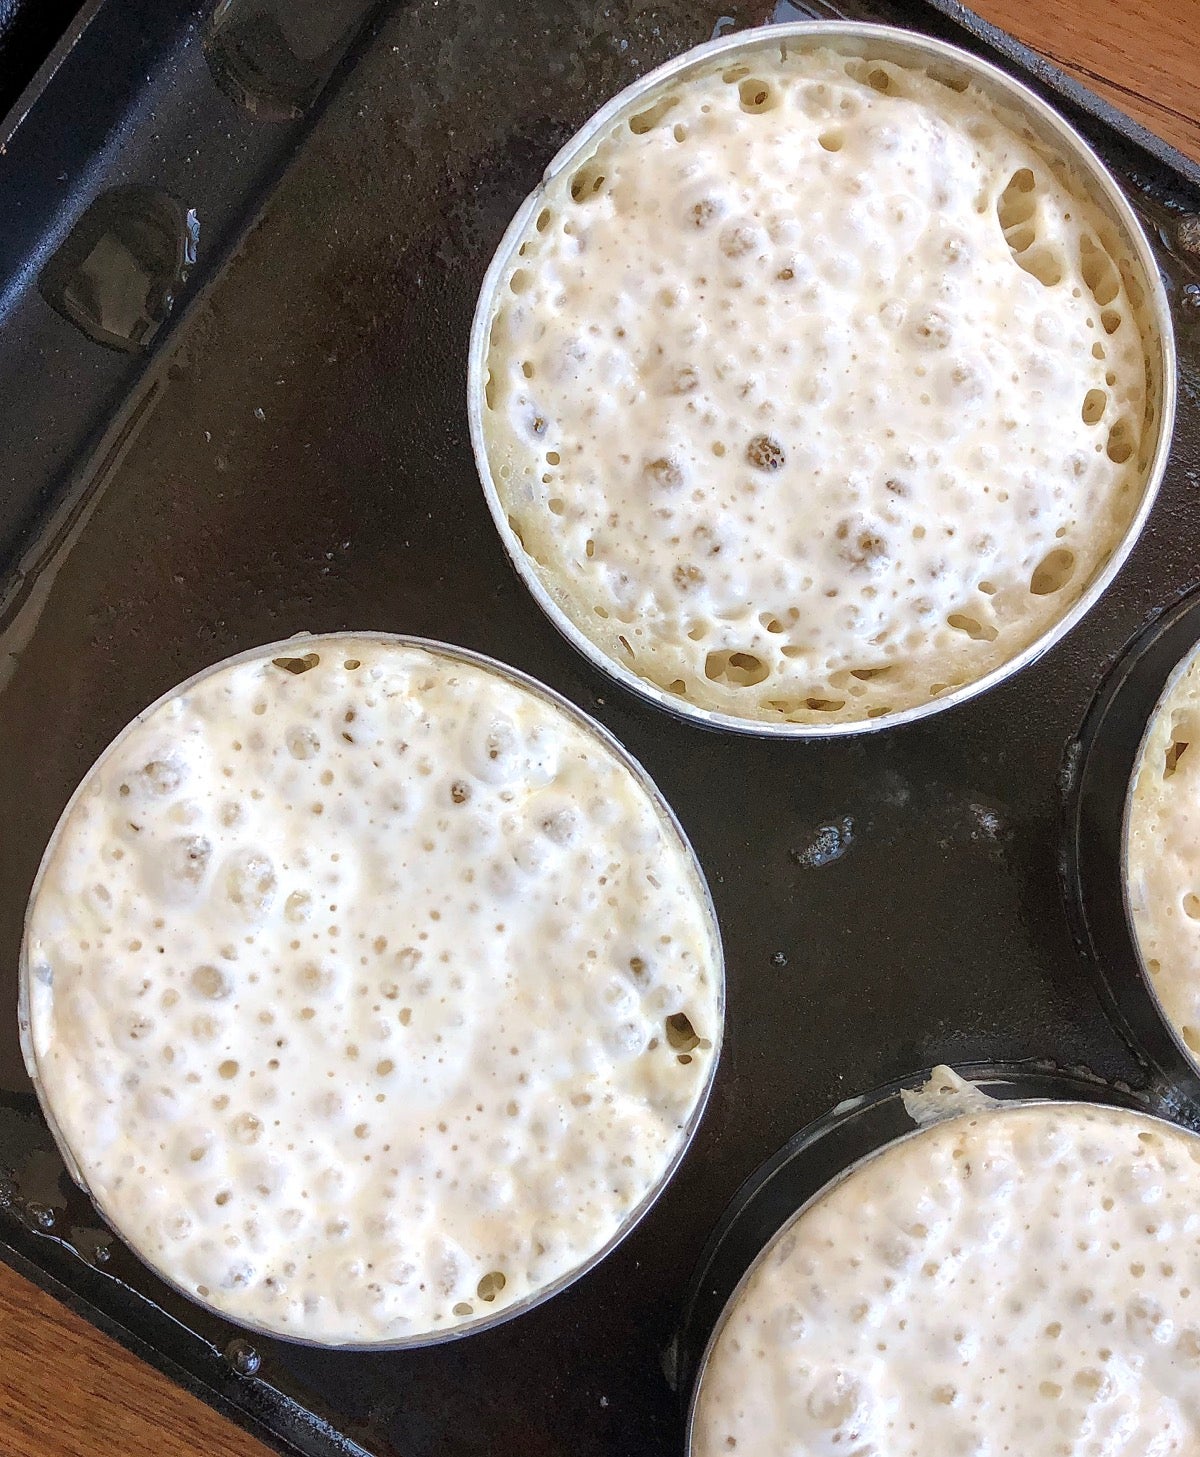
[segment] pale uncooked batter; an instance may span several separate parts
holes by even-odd
[[[708,1083],[723,1019],[720,956],[706,894],[690,853],[636,774],[578,717],[487,669],[450,655],[384,640],[340,636],[296,640],[220,667],[170,696],[132,725],[90,772],[49,849],[27,922],[30,1034],[43,1094],[98,1205],[124,1238],[165,1276],[233,1318],[325,1343],[397,1340],[454,1327],[535,1293],[597,1254],[666,1174]]]
[[[1193,1457],[1200,1449],[1200,1137],[1139,1114],[1087,1105],[1053,1104],[982,1111],[952,1118],[886,1149],[850,1174],[777,1236],[731,1307],[699,1390],[692,1457],[1038,1457]]]
[[[863,719],[922,704],[999,667],[1047,632],[1078,598],[1123,536],[1141,495],[1154,434],[1140,311],[1146,300],[1140,269],[1077,178],[974,85],[960,91],[920,70],[769,40],[685,80],[667,79],[606,128],[586,156],[551,184],[500,278],[490,335],[483,428],[492,475],[509,521],[544,585],[577,627],[615,662],[697,706],[748,719],[827,723]]]
[[[1143,962],[1166,1014],[1194,1059],[1200,1064],[1200,657],[1194,654],[1180,667],[1155,709],[1140,756],[1127,810],[1127,863],[1129,907]]]

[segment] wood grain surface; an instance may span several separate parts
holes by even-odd
[[[263,1457],[267,1449],[4,1266],[0,1267],[0,1455],[7,1457]],[[1200,160],[1200,0],[976,0],[977,11],[1033,47],[1195,159]]]
[[[0,1454],[8,1457],[189,1457],[268,1457],[268,1449],[3,1264],[0,1267]]]
[[[1196,160],[1200,162],[1200,0],[975,0],[972,9],[1031,47]]]

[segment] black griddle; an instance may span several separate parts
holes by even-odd
[[[690,1155],[653,1211],[609,1259],[564,1294],[502,1329],[418,1353],[329,1353],[243,1335],[166,1290],[112,1237],[62,1170],[19,1055],[14,1014],[0,1025],[0,1255],[283,1450],[399,1457],[660,1457],[681,1452],[683,1426],[673,1380],[677,1328],[696,1263],[731,1197],[753,1171],[838,1100],[933,1064],[1033,1059],[1142,1089],[1161,1076],[1105,1015],[1092,966],[1107,944],[1078,949],[1079,917],[1059,885],[1070,859],[1060,796],[1079,787],[1066,749],[1122,647],[1200,577],[1200,170],[950,0],[852,0],[832,5],[556,0],[414,0],[406,5],[92,0],[0,129],[0,732],[0,953],[14,1010],[21,915],[42,849],[74,785],[114,733],[166,688],[227,654],[301,630],[376,629],[431,635],[486,652],[538,676],[597,716],[644,762],[676,809],[709,875],[727,947],[729,1018],[714,1094]],[[1177,437],[1161,496],[1141,541],[1099,606],[1055,649],[1002,687],[927,721],[855,740],[778,743],[700,732],[638,701],[592,670],[558,635],[511,571],[486,509],[468,443],[464,396],[467,334],[478,286],[505,225],[554,152],[601,103],[650,67],[718,32],[808,14],[905,23],[990,57],[1055,102],[1098,148],[1147,224],[1171,295],[1181,361]]]

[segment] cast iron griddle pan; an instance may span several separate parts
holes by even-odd
[[[166,1291],[110,1236],[62,1171],[22,1067],[13,1015],[0,1019],[0,1234],[9,1260],[284,1448],[309,1453],[650,1457],[679,1452],[683,1429],[667,1356],[694,1264],[731,1196],[758,1165],[837,1101],[932,1063],[1040,1059],[1139,1087],[1148,1075],[1106,1016],[1071,930],[1058,877],[1060,764],[1104,673],[1129,638],[1193,582],[1200,559],[1200,187],[1195,168],[956,6],[856,0],[819,13],[908,23],[985,53],[1051,96],[1097,145],[1149,225],[1171,293],[1180,349],[1181,394],[1174,454],[1150,527],[1101,605],[1058,648],[1003,687],[926,722],[853,741],[771,743],[691,729],[608,684],[561,640],[511,571],[487,513],[469,448],[464,401],[466,340],[477,289],[502,229],[553,153],[601,102],[657,63],[716,32],[808,11],[675,0],[420,0],[388,10],[232,1],[216,26],[203,7],[105,0],[60,48],[22,103],[0,174],[0,562],[7,571],[0,648],[0,953],[13,1009],[23,906],[44,844],[74,784],[113,734],[162,691],[221,656],[304,629],[370,628],[443,637],[530,671],[599,717],[641,758],[675,807],[708,872],[726,940],[729,1020],[714,1096],[689,1157],[653,1211],[611,1258],[567,1292],[503,1329],[426,1351],[373,1356],[253,1341]]]

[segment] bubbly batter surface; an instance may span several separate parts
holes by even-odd
[[[1129,906],[1144,965],[1166,1013],[1188,1050],[1200,1066],[1200,656],[1193,654],[1176,674],[1155,709],[1141,753],[1127,811],[1127,863]]]
[[[492,475],[510,523],[542,582],[577,627],[615,662],[697,706],[745,718],[819,723],[860,720],[923,703],[999,667],[1046,633],[1077,599],[1122,538],[1141,495],[1153,433],[1141,315],[1145,284],[1117,234],[1067,167],[1022,134],[1022,123],[972,86],[960,91],[919,69],[768,41],[684,80],[665,80],[604,130],[588,153],[548,187],[500,280],[488,349],[484,426]]]
[[[952,1118],[882,1151],[828,1192],[778,1235],[732,1305],[700,1389],[692,1452],[698,1457],[1093,1457],[1188,1457],[1200,1450],[1200,1138],[1139,1114],[1085,1105],[1011,1106]]]
[[[49,850],[27,924],[30,1036],[45,1097],[99,1206],[125,1239],[164,1275],[229,1315],[283,1333],[331,1343],[403,1339],[479,1318],[566,1276],[602,1248],[668,1171],[708,1081],[722,1022],[720,955],[704,889],[691,856],[640,780],[582,720],[497,674],[451,655],[371,638],[299,638],[211,671],[138,719],[91,770]]]

